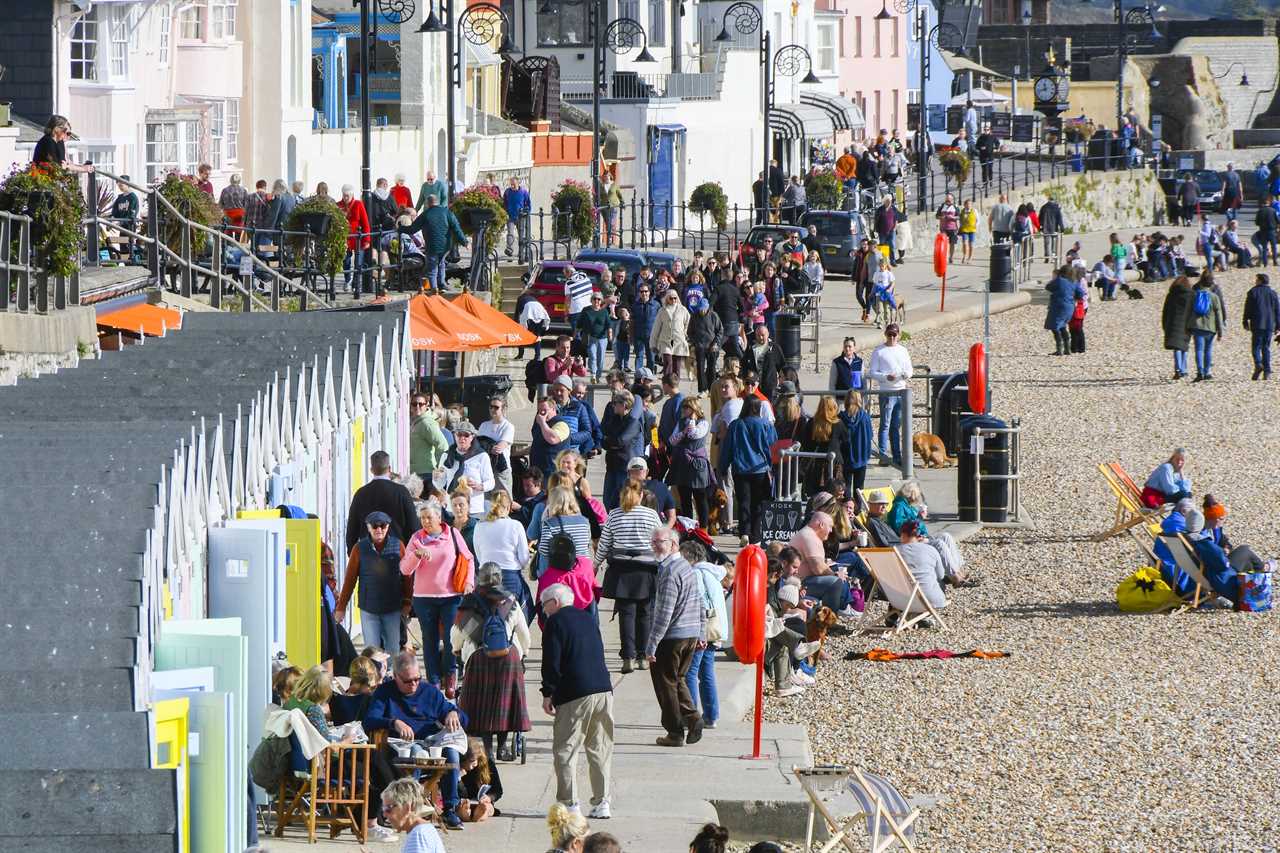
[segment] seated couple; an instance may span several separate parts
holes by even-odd
[[[1228,510],[1211,495],[1205,495],[1202,512],[1190,498],[1181,498],[1162,523],[1162,531],[1166,536],[1181,532],[1192,545],[1205,577],[1220,600],[1219,605],[1238,607],[1241,600],[1238,575],[1269,571],[1273,567],[1264,562],[1247,544],[1232,544],[1223,527]],[[1178,569],[1172,554],[1161,539],[1157,539],[1154,551],[1159,560],[1162,577],[1179,594],[1185,596],[1191,592],[1192,581]]]
[[[868,500],[867,524],[873,543],[880,547],[898,546],[901,540],[902,531],[907,523],[913,521],[917,522],[916,535],[918,541],[934,550],[942,564],[946,583],[954,585],[969,585],[973,583],[963,571],[965,561],[954,538],[949,533],[931,534],[926,525],[928,509],[918,482],[908,481],[903,483],[886,513],[885,496],[882,491],[873,492]]]

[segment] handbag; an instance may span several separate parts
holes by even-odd
[[[457,594],[464,594],[467,590],[468,582],[472,574],[471,560],[462,554],[458,546],[456,529],[450,527],[451,538],[454,546],[455,554],[455,560],[451,575],[451,587]]]
[[[705,613],[706,618],[705,627],[705,639],[708,644],[716,643],[723,639],[723,628],[720,623],[718,612],[713,608],[708,608]]]
[[[1260,612],[1272,609],[1272,577],[1270,571],[1242,573],[1239,576],[1239,610],[1246,612]]]

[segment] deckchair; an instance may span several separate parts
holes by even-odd
[[[1198,608],[1202,603],[1216,599],[1217,595],[1203,573],[1203,565],[1190,542],[1182,533],[1167,535],[1161,535],[1160,538],[1172,554],[1177,568],[1189,577],[1195,586],[1178,611]]]
[[[922,590],[895,548],[861,548],[856,551],[873,577],[873,585],[866,599],[867,603],[859,628],[865,631],[883,631],[894,634],[900,633],[924,619],[932,617],[940,629],[945,630],[945,624],[933,605],[929,603]],[[877,590],[882,590],[891,607],[901,612],[896,625],[869,625],[871,608]]]
[[[857,516],[857,520],[859,524],[863,529],[867,529],[867,508],[873,494],[877,494],[881,496],[887,504],[892,504],[895,494],[891,487],[880,487],[869,489],[861,489],[857,490],[859,498],[859,512]]]
[[[841,845],[851,853],[858,853],[849,834],[865,821],[870,853],[882,853],[900,844],[904,850],[914,853],[914,823],[920,815],[920,810],[910,805],[893,784],[883,777],[854,768],[831,765],[811,768],[793,768],[793,772],[810,801],[805,849],[812,849],[814,820],[815,814],[820,814],[828,827],[829,840],[819,848],[819,853],[826,853]],[[847,790],[858,804],[859,811],[840,819],[834,816],[822,797],[822,788],[829,788],[832,781],[842,786],[837,790]]]
[[[1132,479],[1118,462],[1098,464],[1098,469],[1117,500],[1114,522],[1111,527],[1093,537],[1093,541],[1102,541],[1122,533],[1129,533],[1144,550],[1154,558],[1152,547],[1154,536],[1159,535],[1159,523],[1167,511],[1165,507],[1152,509],[1143,505],[1140,492]],[[1140,529],[1149,535],[1147,540],[1139,536],[1135,529]]]

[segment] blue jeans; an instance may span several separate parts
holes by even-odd
[[[1193,331],[1195,350],[1195,358],[1198,375],[1206,375],[1211,372],[1213,343],[1215,337],[1214,333],[1207,331]]]
[[[892,447],[892,460],[895,465],[900,465],[902,460],[901,435],[901,397],[893,396],[884,396],[880,398],[881,410],[878,437],[878,444],[881,455],[885,453],[888,446]]]
[[[602,501],[607,511],[618,508],[620,499],[620,492],[627,479],[627,471],[606,471],[603,490]]]
[[[424,272],[431,288],[438,291],[442,287],[445,277],[445,273],[446,257],[442,255],[439,256],[428,254],[425,257],[425,263]]]
[[[1255,330],[1251,331],[1253,360],[1255,368],[1260,369],[1269,374],[1271,370],[1271,343],[1274,330]]]
[[[424,647],[423,651],[429,682],[439,685],[443,679],[455,671],[456,663],[449,634],[457,613],[462,595],[441,597],[414,596],[413,607],[420,624]]]
[[[690,667],[686,676],[686,683],[696,709],[700,707],[703,720],[708,724],[714,724],[719,718],[718,693],[714,666],[716,649],[709,645],[706,649],[694,651]]]
[[[806,593],[834,611],[839,612],[849,605],[850,597],[849,586],[847,582],[834,575],[809,576],[803,580],[801,585]]]
[[[1174,350],[1173,355],[1175,368],[1175,372],[1185,375],[1187,372],[1187,350]]]
[[[1251,239],[1259,253],[1260,263],[1264,264],[1268,263],[1268,247],[1270,251],[1270,262],[1280,264],[1280,255],[1278,251],[1276,233],[1257,231]]]
[[[383,614],[377,614],[360,609],[363,644],[384,650],[393,655],[400,649],[400,637],[401,615],[399,610]]]
[[[614,353],[614,369],[625,369],[629,364],[631,350],[629,341],[615,338],[613,347]]]
[[[588,343],[588,372],[592,376],[605,373],[605,368],[604,362],[607,343],[607,338],[591,338]]]
[[[641,340],[636,340],[633,344],[632,348],[634,353],[635,364],[635,368],[637,372],[641,366],[653,369],[653,359],[648,342],[647,335]]]

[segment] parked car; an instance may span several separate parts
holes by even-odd
[[[1199,188],[1198,202],[1202,210],[1216,212],[1221,203],[1224,184],[1220,175],[1215,170],[1189,170]],[[1168,221],[1176,221],[1181,207],[1179,191],[1187,171],[1174,171],[1172,176],[1158,178],[1166,198]]]
[[[610,248],[591,249],[585,248],[578,252],[574,262],[588,262],[601,264],[612,270],[620,267],[627,272],[628,279],[634,279],[641,267],[649,263],[645,253],[635,250],[629,250]]]
[[[600,292],[604,277],[608,275],[609,269],[605,264],[586,260],[542,260],[531,275],[532,290],[536,299],[544,306],[551,318],[551,329],[556,330],[568,329],[566,309],[565,283],[567,276],[565,270],[571,266],[591,279],[593,286],[593,292]]]
[[[793,233],[797,234],[802,241],[807,234],[807,228],[798,226],[779,224],[770,224],[766,225],[757,225],[752,227],[742,244],[739,251],[739,262],[744,263],[749,254],[754,254],[756,249],[763,246],[767,238],[772,238],[775,248],[780,245]]]
[[[813,225],[817,227],[817,233],[821,246],[820,250],[821,260],[824,271],[842,274],[852,274],[852,254],[864,234],[862,218],[858,213],[851,211],[807,211],[800,221],[807,231],[808,226]]]
[[[1192,174],[1200,188],[1199,202],[1202,207],[1211,205],[1215,208],[1221,204],[1224,188],[1223,178],[1214,170],[1193,170]]]

